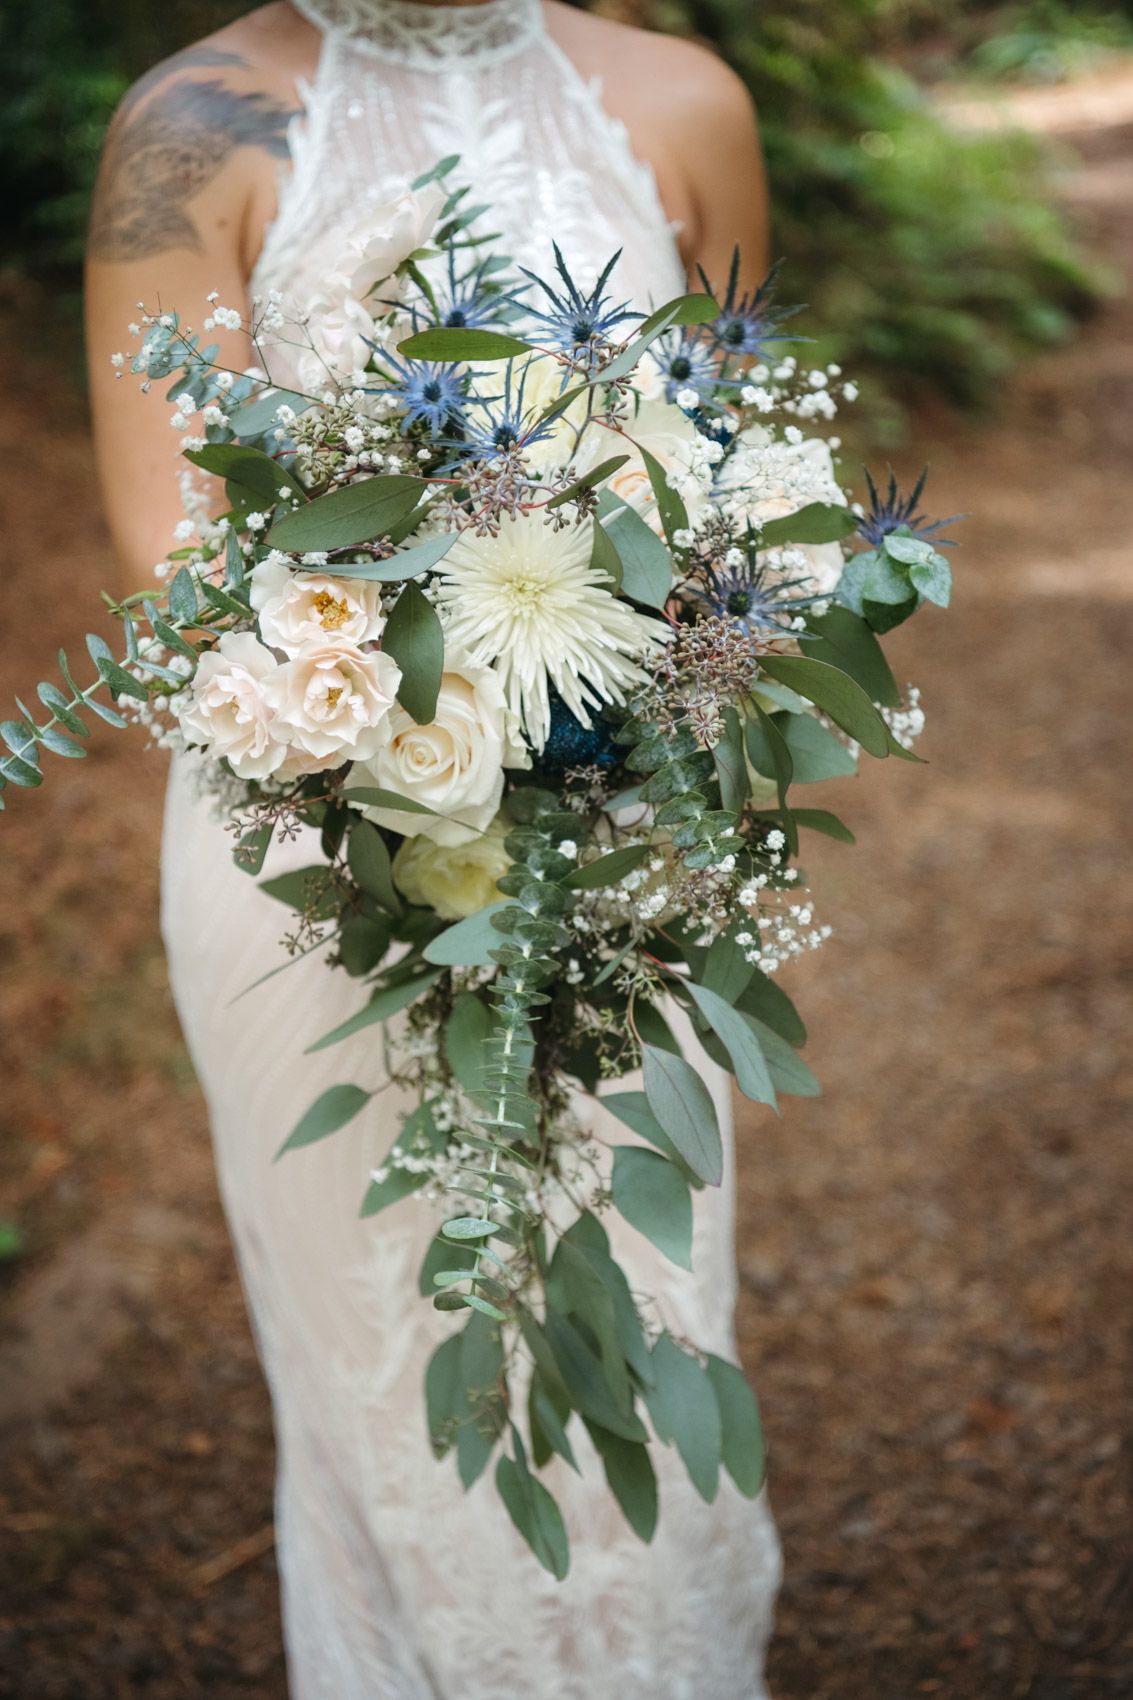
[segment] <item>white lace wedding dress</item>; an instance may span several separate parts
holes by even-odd
[[[743,1500],[725,1477],[712,1506],[698,1499],[676,1454],[657,1446],[661,1517],[652,1545],[640,1544],[613,1501],[585,1433],[572,1435],[584,1479],[555,1459],[546,1479],[564,1509],[572,1548],[571,1575],[560,1585],[542,1571],[513,1529],[488,1474],[465,1496],[451,1458],[436,1463],[426,1439],[422,1385],[427,1358],[453,1325],[416,1294],[417,1269],[438,1221],[430,1205],[410,1198],[368,1222],[357,1215],[370,1171],[387,1152],[405,1108],[388,1089],[351,1125],[319,1145],[272,1160],[301,1111],[326,1087],[342,1079],[376,1087],[381,1067],[371,1033],[310,1057],[304,1047],[361,1005],[360,985],[313,955],[233,1001],[280,960],[286,912],[231,862],[230,840],[194,792],[187,758],[175,759],[165,829],[163,923],[177,1005],[211,1114],[220,1181],[274,1406],[279,1451],[278,1540],[292,1700],[762,1700],[762,1661],[780,1569],[779,1545],[765,1503]],[[626,135],[545,32],[537,0],[498,0],[447,9],[401,0],[304,0],[299,8],[325,31],[321,60],[294,134],[292,166],[252,286],[310,298],[367,201],[455,152],[478,201],[490,202],[503,249],[533,269],[548,268],[552,238],[590,276],[622,245],[617,287],[644,306],[681,291],[683,273],[650,169],[633,157]],[[657,1296],[660,1319],[701,1346],[734,1357],[733,1189],[727,1080],[704,1061],[730,1143],[724,1187],[698,1194],[693,1276],[680,1272],[611,1212],[604,1219],[634,1289]],[[267,872],[318,860],[312,843],[274,849]],[[625,1144],[634,1136],[599,1111],[595,1130]]]

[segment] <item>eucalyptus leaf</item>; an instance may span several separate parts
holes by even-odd
[[[465,991],[458,996],[446,1021],[444,1031],[444,1047],[449,1067],[464,1090],[473,1096],[484,1090],[487,1058],[485,1046],[493,1027],[492,1013],[483,1000],[471,991]]]
[[[509,359],[533,351],[533,345],[515,336],[486,329],[440,326],[416,333],[398,343],[398,355],[432,362],[497,361]]]
[[[780,732],[791,756],[792,782],[801,784],[819,782],[857,773],[858,764],[852,752],[807,710],[803,714],[785,713],[775,715],[774,723]]]
[[[756,1397],[740,1368],[720,1357],[708,1353],[707,1375],[717,1399],[721,1422],[721,1456],[724,1466],[740,1491],[747,1498],[756,1498],[764,1483],[764,1442]]]
[[[449,927],[427,943],[422,952],[427,962],[448,966],[487,966],[494,962],[490,952],[498,948],[501,942],[501,935],[491,924],[491,916],[510,906],[509,900],[500,900]]]
[[[659,609],[663,607],[672,589],[672,561],[667,547],[640,515],[620,499],[606,492],[606,512],[602,518],[603,527],[619,558],[622,570],[621,586],[623,595],[646,606]]]
[[[334,577],[375,582],[399,582],[417,577],[431,569],[449,552],[456,540],[457,533],[449,533],[427,539],[409,548],[398,550],[388,558],[359,562],[335,562],[332,569]],[[312,566],[305,569],[300,562],[297,569],[323,573],[329,570],[324,566]]]
[[[350,872],[359,887],[382,907],[394,916],[400,915],[403,906],[393,883],[390,854],[378,829],[369,821],[356,819],[350,829],[347,847],[347,864]]]
[[[888,754],[889,733],[886,724],[861,686],[834,665],[807,656],[767,655],[761,658],[760,666],[769,676],[786,684],[813,702],[873,756],[883,757]]]
[[[520,1453],[513,1459],[504,1454],[497,1463],[496,1485],[514,1525],[528,1543],[541,1565],[561,1582],[569,1571],[569,1547],[566,1532],[558,1506],[546,1487],[531,1474],[525,1460]]]
[[[618,454],[604,460],[592,469],[579,477],[547,502],[546,507],[549,512],[573,500],[581,491],[590,489],[600,483],[629,460],[629,454]]]
[[[241,444],[207,444],[200,448],[183,450],[184,457],[203,470],[225,479],[230,499],[239,498],[234,504],[240,506],[255,504],[269,512],[280,502],[280,490],[285,489],[306,501],[306,493],[294,475],[277,461],[257,448]]]
[[[659,1153],[634,1146],[616,1146],[614,1150],[612,1193],[614,1204],[622,1216],[682,1269],[691,1270],[693,1214],[688,1183],[677,1166]]]
[[[651,1541],[656,1530],[658,1515],[658,1493],[656,1477],[647,1445],[628,1441],[588,1421],[587,1429],[603,1463],[607,1483],[622,1509],[633,1531],[646,1543]]]
[[[337,1043],[370,1026],[388,1020],[411,1003],[439,979],[441,970],[437,968],[416,977],[376,991],[368,1003],[351,1017],[307,1048],[306,1054],[316,1052]]]
[[[819,545],[840,541],[853,533],[857,528],[857,519],[846,506],[817,503],[811,503],[791,515],[768,521],[763,525],[759,538],[760,549],[778,547],[789,544],[806,545]]]
[[[397,694],[398,700],[418,724],[430,724],[434,718],[444,665],[444,638],[439,618],[433,606],[414,582],[407,582],[404,587],[386,622],[382,638],[383,651],[392,657],[401,670],[402,677]]]
[[[721,724],[721,736],[712,751],[724,809],[738,816],[742,812],[750,793],[747,765],[745,758],[743,731],[738,713],[734,707],[728,705],[723,712]]]
[[[751,1100],[777,1108],[776,1095],[769,1069],[756,1033],[746,1018],[716,993],[691,981],[687,985],[687,991],[708,1023],[724,1045],[731,1060],[739,1088]]]
[[[701,1077],[688,1062],[652,1045],[644,1045],[643,1050],[644,1085],[649,1106],[663,1130],[694,1173],[709,1185],[720,1186],[723,1176],[723,1148],[714,1102]]]
[[[571,890],[591,890],[618,883],[627,874],[633,871],[650,852],[649,845],[627,845],[606,853],[587,863],[574,869],[563,878],[562,884]]]
[[[881,702],[888,709],[895,709],[900,701],[900,693],[881,645],[860,615],[834,602],[824,614],[806,614],[806,632],[800,632],[800,645],[804,653],[820,661],[830,661],[857,680],[872,702]]]
[[[675,1444],[697,1493],[709,1503],[717,1493],[723,1440],[720,1407],[711,1381],[699,1362],[680,1347],[666,1331],[658,1338],[652,1353],[656,1385],[645,1393],[646,1402],[659,1439]]]
[[[333,1086],[324,1091],[303,1115],[276,1154],[276,1160],[286,1152],[320,1141],[351,1121],[370,1100],[372,1094],[356,1086],[344,1084]]]
[[[428,487],[426,480],[403,474],[374,476],[332,490],[277,520],[266,536],[269,545],[292,553],[324,552],[356,546],[388,535],[393,528],[412,513]]]

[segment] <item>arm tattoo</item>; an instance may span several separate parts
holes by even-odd
[[[200,234],[186,204],[218,174],[232,152],[243,146],[257,146],[276,157],[287,157],[286,127],[294,113],[265,93],[236,93],[219,80],[178,80],[134,116],[129,104],[113,128],[94,197],[88,241],[90,255],[105,262],[142,259],[179,247],[202,251]],[[236,61],[236,56],[203,52],[209,63]]]

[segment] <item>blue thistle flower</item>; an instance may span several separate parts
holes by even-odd
[[[707,328],[713,347],[722,354],[734,357],[763,357],[771,344],[803,340],[784,336],[779,328],[785,321],[799,311],[798,307],[780,308],[773,305],[773,297],[781,267],[781,261],[774,266],[758,289],[753,292],[739,293],[740,250],[737,245],[733,252],[726,291],[720,305],[720,314]],[[713,293],[703,269],[698,267],[702,283],[708,292]]]
[[[548,283],[523,267],[524,274],[544,292],[550,305],[545,309],[527,308],[528,317],[543,329],[545,338],[552,346],[568,352],[577,363],[592,366],[598,351],[612,340],[612,334],[620,325],[643,317],[626,303],[613,306],[604,291],[620,255],[621,249],[608,262],[591,291],[585,296],[571,277],[559,248],[554,244],[556,268],[563,285],[562,291],[557,291]]]
[[[459,450],[463,457],[478,460],[490,460],[506,454],[521,440],[524,446],[544,440],[553,433],[557,420],[540,420],[538,415],[525,413],[524,392],[529,366],[525,364],[513,396],[514,362],[506,362],[503,393],[497,396],[469,399],[459,439],[453,439],[451,446]]]
[[[745,542],[743,562],[723,569],[706,564],[701,567],[704,583],[700,595],[702,605],[708,613],[734,622],[751,638],[790,631],[794,618],[824,598],[800,588],[812,582],[807,578],[782,579],[759,559],[758,538],[749,524]]]
[[[911,494],[906,498],[900,494],[895,475],[891,468],[886,494],[882,497],[868,468],[865,473],[870,495],[870,509],[858,522],[858,532],[873,548],[880,548],[886,537],[898,532],[931,543],[938,548],[955,547],[955,540],[939,537],[941,531],[964,516],[955,515],[943,520],[931,522],[916,511],[929,473],[926,467],[922,472]]]
[[[497,262],[490,258],[483,260],[463,275],[458,275],[456,250],[450,248],[447,255],[448,271],[447,286],[438,300],[438,325],[450,328],[495,328],[512,313],[518,302],[518,296],[525,285],[508,289],[493,281],[493,273],[497,268]]]
[[[403,409],[407,425],[424,424],[434,439],[459,428],[467,403],[467,376],[457,373],[449,363],[401,360],[386,351],[380,356],[385,366],[392,369],[393,381],[383,386],[376,386],[368,392],[392,396]]]
[[[719,386],[719,362],[711,348],[693,334],[677,331],[665,334],[654,343],[651,352],[660,367],[666,400],[673,404],[681,390],[692,389],[704,400],[710,398]]]

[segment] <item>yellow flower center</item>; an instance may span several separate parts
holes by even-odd
[[[325,701],[327,708],[333,710],[336,706],[343,694],[343,687],[333,687],[328,690]]]
[[[339,629],[351,618],[347,602],[334,597],[332,593],[324,589],[317,591],[313,599],[314,607],[324,630],[331,631]]]

